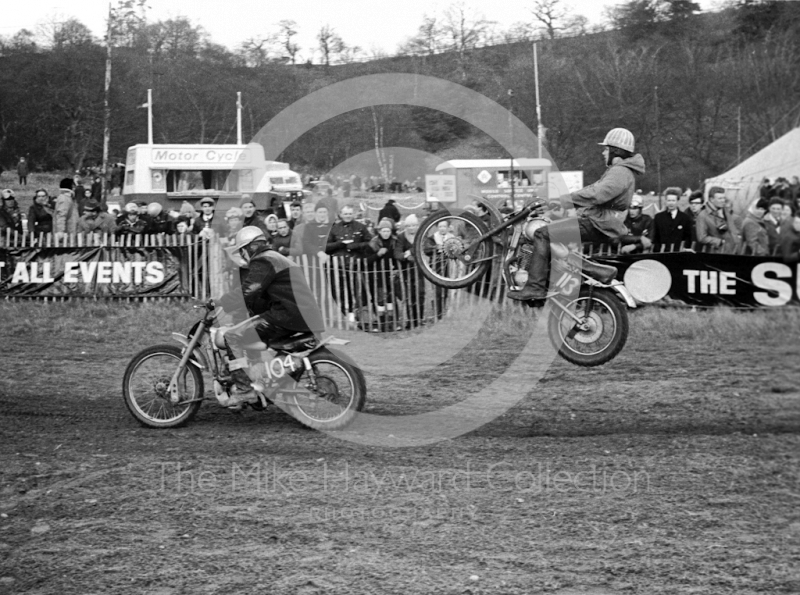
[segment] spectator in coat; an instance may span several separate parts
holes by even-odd
[[[681,193],[680,188],[672,187],[665,191],[665,210],[656,214],[653,219],[650,236],[654,251],[674,251],[690,247],[692,241],[691,232],[692,222],[688,215],[678,209],[678,203]]]
[[[765,256],[769,254],[769,242],[767,229],[763,220],[769,205],[768,199],[759,198],[755,205],[753,205],[747,214],[742,225],[742,240],[744,247],[744,254],[758,256]]]
[[[201,215],[194,220],[193,233],[205,239],[209,239],[215,234],[219,234],[219,222],[214,220],[215,214],[215,200],[210,197],[205,197],[199,201]]]
[[[321,262],[325,262],[329,259],[326,250],[329,234],[331,227],[329,220],[329,212],[326,205],[318,203],[314,211],[314,220],[306,224],[303,231],[303,253],[310,256],[317,256]]]
[[[249,194],[245,194],[241,199],[239,207],[243,214],[243,227],[253,226],[257,227],[266,233],[266,229],[263,218],[257,212],[255,204],[253,200]]]
[[[733,254],[737,252],[740,244],[741,222],[738,217],[735,217],[729,209],[725,207],[726,201],[726,194],[724,189],[720,187],[712,187],[709,192],[709,203],[706,209],[699,214],[697,221],[697,229],[698,243],[711,252]]]
[[[332,226],[325,250],[329,256],[340,258],[339,267],[339,282],[338,286],[334,283],[333,289],[334,297],[339,304],[342,312],[348,317],[348,322],[355,322],[358,317],[357,312],[361,312],[360,320],[364,328],[367,323],[366,318],[369,314],[362,311],[367,308],[366,284],[361,281],[361,291],[358,290],[356,278],[357,271],[364,269],[358,261],[366,257],[371,237],[365,225],[355,220],[355,212],[352,206],[344,205],[340,212],[340,219]]]
[[[78,207],[79,211],[79,217],[82,213],[82,204],[86,198],[86,193],[85,195],[86,188],[83,186],[81,177],[78,175],[73,176],[73,184],[72,189],[74,194],[74,198]],[[89,194],[89,198],[91,197]]]
[[[651,247],[652,242],[649,237],[652,224],[652,217],[643,214],[643,200],[641,194],[635,193],[632,198],[628,210],[628,214],[624,222],[625,227],[629,230],[629,239],[621,250],[624,253],[640,253]]]
[[[783,223],[780,236],[780,253],[785,264],[797,264],[800,260],[800,213],[797,213]]]
[[[223,240],[226,245],[230,245],[234,243],[235,237],[239,230],[243,228],[244,215],[242,208],[232,207],[225,213],[226,229]]]
[[[295,227],[303,222],[303,207],[302,203],[296,201],[291,203],[290,208],[290,217],[288,221],[289,229],[294,230]]]
[[[377,235],[370,239],[368,247],[367,263],[369,264],[370,272],[369,286],[373,293],[373,301],[375,305],[378,317],[378,323],[372,330],[379,332],[397,331],[402,330],[394,308],[395,301],[400,298],[395,293],[395,287],[392,266],[397,245],[397,239],[394,235],[394,227],[391,219],[383,218],[377,226]]]
[[[29,174],[29,165],[25,158],[21,156],[17,165],[17,172],[19,180],[19,185],[27,185],[27,178]]]
[[[406,305],[406,328],[416,328],[423,323],[424,311],[425,286],[416,266],[413,248],[414,240],[419,227],[417,215],[409,214],[403,222],[403,229],[397,236],[394,258],[398,263],[402,285],[402,291],[398,298],[403,299]]]
[[[56,199],[55,204],[55,217],[54,230],[56,234],[73,234],[77,232],[78,211],[74,200],[72,188],[72,180],[66,178],[61,181],[59,195]]]
[[[50,204],[50,199],[46,189],[40,188],[36,190],[33,203],[29,209],[28,216],[28,232],[32,234],[37,238],[42,234],[47,234],[53,232],[53,219],[54,211]]]
[[[301,222],[296,224],[292,231],[292,238],[290,248],[290,256],[299,256],[304,253],[303,244],[304,231],[307,224],[314,221],[315,215],[315,206],[311,203],[304,203],[302,206],[302,218]]]
[[[146,232],[148,234],[170,234],[174,232],[173,225],[171,220],[168,214],[164,212],[161,204],[157,202],[152,202],[146,206],[147,222],[148,226]]]
[[[291,247],[293,230],[291,229],[287,220],[283,219],[279,219],[277,225],[277,234],[272,238],[273,242],[273,250],[274,250],[285,256],[289,256],[291,253]]]
[[[22,214],[16,201],[13,191],[5,188],[2,192],[2,205],[0,205],[0,238],[4,238],[8,233],[15,234],[13,233],[23,234],[22,221]]]
[[[84,204],[84,212],[78,220],[77,227],[78,232],[86,234],[96,234],[95,239],[104,234],[114,234],[116,230],[116,223],[114,217],[110,214],[106,212],[102,212],[98,202],[93,199]]]
[[[401,216],[394,199],[389,199],[383,207],[378,214],[378,221],[384,218],[387,218],[391,220],[396,224],[401,220]]]
[[[777,198],[773,198],[769,200],[769,206],[768,211],[764,218],[764,224],[767,232],[768,240],[768,248],[769,254],[775,254],[778,248],[780,235],[781,225],[783,218],[783,201]]]
[[[692,245],[696,244],[697,240],[697,234],[696,225],[698,216],[704,209],[704,199],[702,190],[698,190],[690,194],[689,199],[689,207],[683,212],[691,219],[691,237]]]
[[[120,237],[127,236],[145,235],[148,223],[139,214],[139,208],[136,203],[131,202],[125,205],[124,211],[124,215],[121,220],[118,220],[115,234]]]

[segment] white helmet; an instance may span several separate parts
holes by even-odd
[[[615,128],[608,132],[603,142],[597,144],[607,146],[616,147],[627,151],[633,153],[634,151],[635,142],[633,134],[629,130],[622,128]]]
[[[235,237],[233,245],[227,249],[232,253],[238,253],[245,263],[250,263],[251,252],[245,249],[254,242],[260,241],[266,244],[267,239],[264,233],[259,227],[253,226],[247,226],[238,231]]]

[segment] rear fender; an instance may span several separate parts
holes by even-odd
[[[206,358],[200,349],[196,347],[193,353],[193,357],[188,361],[200,369],[210,369]],[[185,348],[189,346],[190,340],[189,338],[178,333],[172,333],[173,339],[182,344]]]

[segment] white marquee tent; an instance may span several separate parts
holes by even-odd
[[[779,177],[784,177],[790,180],[792,176],[800,176],[800,128],[795,128],[758,152],[728,171],[705,181],[705,189],[706,195],[712,186],[720,186],[726,189],[728,197],[732,199],[736,212],[743,212],[758,196],[758,187],[765,176],[773,181]]]

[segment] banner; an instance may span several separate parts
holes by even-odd
[[[778,307],[790,304],[800,304],[800,264],[785,265],[778,257],[764,257],[688,252],[627,255],[593,256],[599,262],[616,266],[619,270],[618,279],[623,280],[638,302],[650,303],[666,297],[697,306]]]
[[[0,248],[0,296],[65,297],[188,297],[188,262],[189,252],[186,247],[103,247],[90,247]]]

